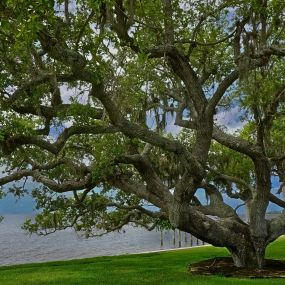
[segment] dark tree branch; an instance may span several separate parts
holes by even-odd
[[[238,220],[240,220],[240,219],[236,213],[233,208],[230,207],[230,206],[223,202],[223,198],[221,194],[215,186],[211,184],[207,183],[202,183],[201,188],[202,186],[205,190],[210,199],[210,204],[205,206],[197,206],[194,208],[203,213],[203,214],[208,215],[217,216],[221,218],[234,218]]]
[[[95,14],[95,10],[92,9],[89,15],[82,26],[77,37],[75,45],[75,50],[78,50],[79,44],[82,37],[84,33],[84,32],[88,25],[90,21],[91,21]]]
[[[239,76],[239,72],[237,70],[233,70],[228,76],[227,75],[224,79],[220,84],[210,100],[209,101],[207,108],[207,112],[210,114],[213,114],[217,105],[229,87],[237,80]]]
[[[274,94],[273,99],[269,105],[267,106],[263,121],[264,125],[268,128],[271,128],[272,124],[273,121],[276,115],[279,104],[285,99],[285,85],[284,85]]]
[[[126,155],[122,156],[117,159],[116,158],[116,162],[123,163],[129,163],[133,164],[147,184],[146,188],[149,192],[154,194],[155,195],[159,198],[166,201],[170,199],[170,194],[167,188],[162,182],[151,164],[151,163],[146,157],[139,154],[136,154],[132,155]]]
[[[43,184],[48,187],[52,190],[58,193],[62,193],[77,190],[81,190],[92,185],[93,185],[94,188],[95,186],[92,182],[92,178],[90,173],[87,174],[84,178],[85,179],[78,180],[80,181],[74,180],[66,181],[60,184],[51,179],[50,179],[42,174],[40,174],[39,170],[19,170],[17,171],[4,177],[0,178],[0,185],[4,185],[10,182],[14,181],[19,180],[25,177],[32,177],[38,182]]]
[[[69,7],[69,0],[64,0],[64,8],[65,16],[65,20],[67,24],[70,24],[70,20]]]
[[[63,193],[78,190],[83,190],[83,189],[92,187],[92,188],[96,186],[96,184],[92,183],[92,177],[90,173],[89,173],[82,179],[78,181],[76,180],[72,180],[66,181],[62,183],[58,183],[51,179],[41,174],[40,173],[39,171],[35,170],[30,173],[30,177],[31,176],[38,182],[43,184],[55,192],[59,193]]]
[[[72,69],[75,74],[84,69],[86,65],[86,60],[82,55],[75,51],[71,50],[57,39],[57,38],[52,35],[46,30],[43,29],[37,33],[42,46],[43,50],[47,53],[53,58],[63,63],[68,66],[72,67]]]
[[[244,154],[252,158],[260,157],[262,153],[261,149],[257,146],[248,141],[245,140],[239,137],[234,136],[226,133],[221,130],[220,128],[216,127],[214,127],[213,134],[213,139],[214,139],[221,144],[234,150]]]
[[[1,143],[2,147],[2,151],[7,154],[11,153],[20,146],[25,145],[33,145],[37,146],[42,149],[46,150],[54,154],[58,154],[62,149],[70,137],[75,135],[90,134],[97,135],[95,134],[114,133],[118,132],[118,128],[111,126],[92,126],[72,126],[66,129],[59,135],[57,140],[55,143],[51,143],[45,140],[38,137],[39,136],[17,135],[7,138]]]
[[[134,194],[136,195],[140,198],[148,201],[154,205],[160,208],[164,211],[167,212],[168,207],[168,203],[164,203],[166,201],[158,197],[156,193],[153,192],[148,190],[147,188],[143,183],[135,182],[130,181],[130,180],[129,176],[122,173],[118,173],[108,177],[107,178],[107,182],[114,187],[120,189],[126,193]]]
[[[169,44],[173,44],[174,42],[174,29],[172,15],[173,17],[173,12],[171,0],[163,0],[163,7],[164,19],[165,37],[165,42]]]
[[[226,36],[227,37],[222,38],[219,40],[212,42],[208,42],[204,43],[193,40],[186,39],[180,40],[176,40],[175,43],[181,43],[186,44],[188,43],[194,46],[206,46],[204,47],[210,46],[214,46],[218,44],[222,43],[228,40],[233,37],[236,31],[233,31],[233,32]]]
[[[285,208],[285,201],[282,200],[277,197],[271,193],[270,194],[270,202],[271,202],[283,208]]]
[[[31,170],[19,170],[13,173],[0,178],[0,184],[1,186],[13,181],[16,181],[28,176],[29,176],[34,172]]]

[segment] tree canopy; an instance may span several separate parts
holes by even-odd
[[[281,192],[285,178],[284,126],[285,72],[285,6],[282,0],[201,0],[185,1],[181,0],[143,1],[131,0],[67,1],[53,1],[8,0],[0,2],[0,131],[1,163],[5,170],[0,180],[0,186],[10,183],[9,190],[17,196],[25,195],[25,179],[32,179],[40,184],[32,193],[40,212],[33,221],[27,221],[24,227],[31,232],[46,234],[69,227],[85,232],[89,236],[117,230],[130,223],[152,229],[169,221],[172,227],[188,232],[211,244],[228,248],[237,266],[263,266],[265,247],[285,232],[285,212],[269,221],[266,217],[269,201],[285,208],[285,203],[275,195],[271,180],[274,175],[279,179]],[[243,221],[233,208],[224,201],[225,196],[242,200],[248,210],[248,222]],[[221,123],[222,113],[228,114],[241,127],[234,132]],[[207,203],[196,192],[203,189]],[[20,184],[10,184],[20,179]]]

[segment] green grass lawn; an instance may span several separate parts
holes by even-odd
[[[166,285],[171,284],[175,285],[186,284],[197,285],[250,284],[260,284],[273,285],[284,284],[284,279],[248,280],[230,278],[214,277],[202,277],[189,275],[186,271],[186,266],[190,263],[196,262],[200,260],[227,255],[226,250],[219,248],[207,247],[190,249],[157,253],[153,253],[137,255],[128,255],[112,257],[100,257],[85,259],[68,261],[21,265],[5,267],[0,267],[0,285],[33,285],[37,284],[71,285],[123,285],[152,284],[156,285],[161,284]],[[285,239],[280,239],[268,247],[267,254],[267,258],[280,259],[285,259]]]

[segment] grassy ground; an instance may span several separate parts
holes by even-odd
[[[180,285],[184,284],[199,285],[213,285],[217,284],[221,285],[232,284],[277,285],[285,284],[283,279],[251,280],[233,279],[218,277],[198,277],[190,276],[186,271],[187,264],[214,257],[227,255],[226,250],[220,248],[208,247],[201,248],[137,255],[129,255],[113,257],[98,257],[94,258],[68,261],[21,265],[6,267],[0,267],[0,285],[33,285],[37,284],[46,285],[111,285],[134,285],[147,284]],[[267,254],[267,258],[280,259],[285,259],[285,239],[280,239],[268,247]]]

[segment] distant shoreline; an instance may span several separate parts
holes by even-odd
[[[199,248],[203,247],[207,247],[214,246],[210,244],[206,244],[204,245],[200,245],[184,247],[173,248],[167,249],[155,250],[147,251],[136,253],[129,253],[125,255],[129,255],[144,254],[152,253],[156,253],[163,252],[173,251],[189,249]],[[118,255],[113,255],[116,256]]]

